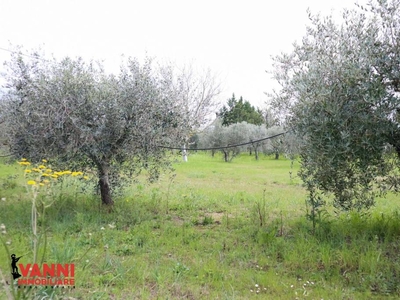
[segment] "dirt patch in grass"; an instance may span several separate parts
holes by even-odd
[[[221,212],[213,212],[211,213],[206,213],[205,216],[212,218],[213,222],[219,224],[221,224],[224,219],[226,220],[226,218],[231,218],[234,216],[230,214],[226,215],[228,214]]]
[[[234,217],[232,214],[227,214],[223,212],[213,212],[209,213],[205,213],[200,217],[198,219],[197,224],[200,225],[207,225],[214,224],[219,225],[223,223],[225,221],[226,223],[227,218],[230,219]]]
[[[179,225],[180,226],[184,224],[184,219],[183,219],[180,217],[175,215],[171,217],[172,222],[176,225]]]

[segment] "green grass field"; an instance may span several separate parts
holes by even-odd
[[[316,232],[312,235],[312,224],[306,217],[306,193],[296,175],[300,164],[285,159],[275,160],[271,157],[261,157],[260,162],[244,153],[229,163],[223,162],[221,157],[201,153],[190,155],[188,163],[182,163],[177,157],[175,176],[164,174],[158,183],[150,184],[139,180],[130,186],[124,196],[117,197],[114,211],[110,213],[102,210],[99,198],[80,186],[67,184],[58,190],[55,203],[46,211],[46,224],[40,224],[40,230],[46,228],[47,244],[44,260],[49,263],[75,263],[75,289],[36,288],[30,299],[276,299],[398,299],[400,295],[400,228],[399,197],[390,193],[386,199],[378,199],[375,207],[365,214],[349,213],[336,216],[330,208],[319,219]],[[6,226],[8,232],[2,235],[3,240],[10,243],[9,250],[20,254],[31,253],[32,246],[30,227],[31,202],[26,192],[21,166],[0,163],[0,199],[0,222]],[[5,248],[0,249],[0,269],[5,279],[9,280],[10,267]],[[3,285],[0,291],[0,299],[8,299]],[[29,263],[32,254],[27,254],[21,263]]]

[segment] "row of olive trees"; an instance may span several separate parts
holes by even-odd
[[[214,123],[203,131],[199,136],[199,148],[216,148],[212,151],[213,155],[217,151],[223,152],[224,159],[227,163],[240,153],[249,151],[251,155],[253,152],[256,160],[258,160],[260,152],[266,155],[274,154],[276,159],[278,159],[281,152],[290,155],[295,155],[298,151],[298,141],[290,134],[278,136],[269,140],[257,141],[267,137],[276,135],[284,132],[283,127],[275,126],[268,128],[264,125],[258,125],[250,124],[246,122],[236,123],[226,126],[222,126],[222,120],[218,118]],[[226,147],[243,143],[248,143],[247,145],[243,145],[231,147]]]
[[[190,134],[202,124],[214,102],[219,89],[213,77],[208,73],[201,77],[196,77],[186,70],[179,72],[170,67],[156,67],[150,58],[141,64],[136,59],[127,59],[121,66],[120,73],[116,75],[107,73],[100,63],[86,62],[79,58],[75,59],[70,58],[46,60],[38,52],[27,58],[16,51],[7,63],[5,72],[6,88],[1,100],[1,120],[6,126],[7,142],[16,157],[26,157],[33,161],[45,158],[51,160],[52,164],[62,164],[70,168],[81,169],[85,167],[97,170],[98,182],[101,194],[102,204],[113,205],[112,192],[112,185],[120,181],[119,176],[124,173],[130,177],[138,173],[143,169],[147,169],[151,179],[157,178],[161,170],[169,167],[169,160],[164,150],[158,145],[182,145]]]

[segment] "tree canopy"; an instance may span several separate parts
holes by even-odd
[[[225,104],[216,115],[222,118],[222,125],[227,126],[235,123],[246,122],[251,124],[260,125],[264,123],[264,119],[261,111],[250,104],[250,102],[243,100],[242,95],[238,101],[233,93],[232,98],[228,99],[227,106]]]
[[[399,165],[398,158],[386,155],[385,151],[390,144],[400,157],[400,126],[398,117],[400,112],[400,0],[384,1],[378,0],[369,2],[368,6],[344,11],[341,24],[336,24],[331,16],[325,17],[309,15],[312,24],[307,27],[307,33],[300,43],[294,45],[293,52],[275,57],[273,76],[281,85],[281,90],[272,94],[272,102],[276,112],[286,119],[286,124],[302,139],[300,175],[310,193],[310,201],[315,204],[321,199],[320,193],[333,193],[335,206],[342,209],[364,208],[372,205],[376,195],[383,193],[390,189],[397,190],[398,184],[397,169]]]
[[[102,200],[103,204],[112,204],[111,188],[113,179],[124,173],[130,177],[144,168],[148,170],[149,178],[156,178],[161,170],[168,166],[168,160],[163,150],[157,146],[164,144],[179,143],[187,133],[185,123],[187,117],[181,108],[182,92],[174,83],[173,78],[153,67],[151,59],[147,59],[142,65],[136,59],[128,59],[121,67],[120,73],[116,75],[106,73],[101,64],[92,62],[87,63],[80,59],[45,60],[39,54],[33,53],[34,58],[27,60],[15,53],[7,65],[8,69],[6,73],[7,90],[2,103],[7,124],[7,132],[13,152],[20,157],[26,157],[33,161],[45,158],[55,163],[63,163],[72,168],[84,166],[97,169]]]

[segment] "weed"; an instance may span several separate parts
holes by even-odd
[[[18,175],[10,175],[6,177],[8,178],[3,179],[1,185],[2,189],[7,190],[7,189],[11,190],[15,189],[18,185],[17,181]]]
[[[264,189],[263,194],[262,200],[258,201],[255,202],[254,207],[255,214],[254,218],[257,220],[258,220],[258,224],[261,228],[262,227],[266,224],[267,220],[267,208],[265,195],[266,193],[266,189]]]
[[[246,155],[238,156],[230,165],[201,153],[192,155],[189,163],[176,163],[176,175],[173,179],[168,175],[160,178],[160,182],[151,185],[136,183],[127,190],[127,194],[116,199],[114,212],[106,213],[99,209],[99,199],[80,189],[81,181],[75,185],[65,182],[62,191],[56,191],[56,202],[45,210],[46,219],[38,224],[38,235],[46,227],[47,241],[46,260],[73,260],[76,266],[76,289],[53,291],[47,289],[35,290],[37,296],[46,299],[158,299],[250,299],[259,294],[262,299],[345,299],[398,298],[400,291],[400,264],[397,259],[400,248],[400,221],[397,196],[389,194],[388,199],[377,199],[377,205],[369,214],[351,213],[336,215],[328,209],[315,211],[315,226],[304,217],[305,190],[299,185],[298,178],[288,176],[291,161],[262,157],[258,162]],[[31,199],[22,194],[26,181],[16,178],[16,188],[0,191],[7,201],[0,201],[0,224],[4,222],[6,234],[1,235],[5,243],[10,241],[9,249],[24,253],[31,250],[31,236],[26,230],[30,225]],[[9,275],[8,254],[0,251],[0,268],[5,278]],[[0,179],[14,173],[15,164],[1,169]],[[8,299],[4,289],[0,289],[0,299]],[[298,170],[298,163],[294,160],[292,172]],[[199,173],[205,176],[192,176]]]
[[[190,269],[185,265],[179,262],[178,263],[177,262],[173,268],[173,273],[177,275],[175,276],[179,276],[190,271]]]

